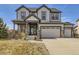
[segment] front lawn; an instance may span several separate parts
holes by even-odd
[[[44,44],[42,43],[35,43],[29,42],[25,40],[0,40],[0,54],[3,55],[43,55],[48,54],[48,52]]]

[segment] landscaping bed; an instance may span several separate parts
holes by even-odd
[[[25,40],[0,40],[0,55],[44,55],[49,54],[48,51],[43,43],[35,43],[29,42]]]

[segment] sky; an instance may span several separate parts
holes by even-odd
[[[41,6],[41,4],[0,4],[0,18],[2,18],[4,22],[5,23],[6,23],[8,28],[11,29],[13,29],[13,25],[12,20],[16,19],[16,11],[14,11],[22,5],[24,5],[29,8],[31,7],[31,8],[35,7],[33,8],[37,8]],[[61,18],[62,22],[70,22],[76,24],[76,21],[79,17],[79,4],[48,4],[45,6],[48,6],[50,8],[56,8],[61,11],[62,11]]]

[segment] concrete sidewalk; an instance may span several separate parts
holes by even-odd
[[[67,39],[63,38],[61,39],[43,39],[43,42],[51,55],[79,55],[79,38],[75,38],[77,39],[74,38],[73,39],[71,38],[67,38],[69,39],[65,38]]]

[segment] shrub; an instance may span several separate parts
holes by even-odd
[[[8,36],[7,27],[6,29],[6,24],[4,24],[2,19],[0,17],[0,38],[7,38]]]
[[[47,49],[46,49],[44,44],[42,43],[32,43],[25,40],[11,40],[13,41],[9,40],[3,40],[5,41],[0,41],[0,56],[1,54],[4,55],[2,54],[6,55],[4,54],[11,55],[42,55],[49,54]]]
[[[25,40],[25,33],[16,31],[17,30],[12,30],[8,32],[9,38],[10,39],[16,39],[17,40],[18,39]]]

